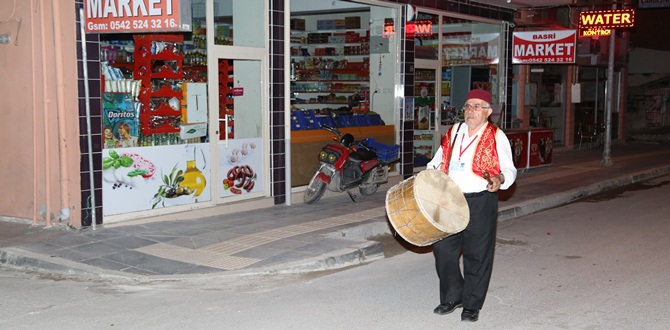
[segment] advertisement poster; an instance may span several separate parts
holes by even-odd
[[[220,175],[222,182],[217,183],[221,198],[263,191],[263,146],[261,138],[249,138],[247,139],[234,139],[228,140],[228,146],[220,145],[219,153],[220,157]]]
[[[443,66],[467,66],[497,64],[499,61],[499,33],[474,34],[452,33],[445,33],[443,39]]]
[[[415,108],[414,113],[414,128],[420,130],[427,130],[432,128],[434,121],[435,120],[431,121],[431,113],[434,118],[435,97],[432,95],[429,96],[428,85],[422,84],[414,88],[419,89],[420,96],[414,99]],[[433,93],[431,89],[431,94]]]
[[[210,157],[208,144],[188,144],[133,148],[102,149],[103,170],[103,181],[102,185],[103,199],[103,215],[112,215],[194,203],[211,200],[211,194],[209,185],[210,179]]]
[[[131,94],[115,93],[103,93],[103,148],[108,149],[117,148],[138,147],[139,125],[139,102],[134,102]]]
[[[513,32],[513,56],[512,60],[514,64],[530,64],[537,63],[548,64],[575,63],[576,53],[576,41],[577,35],[576,30],[552,30],[548,31]]]
[[[410,121],[414,120],[414,98],[412,97],[406,97],[405,99],[404,112],[404,118],[403,116],[404,121]]]
[[[507,132],[506,135],[508,137],[512,151],[513,160],[514,164],[517,169],[528,169],[528,141],[529,135],[527,131],[523,132]]]
[[[530,142],[529,167],[534,167],[546,165],[550,165],[552,163],[553,147],[553,130],[539,130],[537,131],[531,131]]]
[[[646,127],[658,127],[662,126],[662,121],[663,115],[662,111],[663,103],[663,95],[645,95],[645,109]]]

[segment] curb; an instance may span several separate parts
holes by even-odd
[[[185,280],[194,281],[216,278],[277,274],[297,274],[336,269],[362,264],[385,258],[381,242],[367,240],[376,236],[393,234],[393,230],[386,219],[342,229],[325,235],[328,237],[351,240],[352,244],[349,248],[342,249],[311,258],[268,267],[245,269],[208,274],[168,275],[142,275],[104,269],[60,258],[47,256],[11,247],[0,249],[0,266],[5,266],[9,268],[70,276],[94,277],[104,279],[122,279],[142,282],[173,281]],[[500,210],[498,214],[499,222],[521,217],[566,204],[579,199],[605,191],[665,175],[670,173],[670,166],[661,166],[652,169],[629,174],[568,191],[526,201]]]
[[[373,241],[351,242],[355,244],[348,248],[338,250],[315,257],[274,266],[228,271],[223,271],[219,273],[201,274],[155,275],[146,275],[134,274],[100,268],[56,257],[50,258],[43,255],[15,248],[0,249],[0,266],[21,271],[32,271],[42,273],[55,274],[63,276],[82,277],[116,280],[131,280],[137,282],[151,282],[188,280],[193,281],[215,278],[235,277],[257,275],[282,274],[295,274],[315,272],[335,269],[358,265],[385,258],[381,243]]]
[[[580,188],[568,191],[526,201],[514,206],[510,206],[500,210],[498,214],[498,222],[525,216],[551,208],[566,204],[579,199],[605,191],[661,176],[670,173],[670,166],[662,166],[656,168],[620,176],[608,181],[604,181],[596,183]]]
[[[111,270],[107,270],[68,260],[54,257],[47,261],[46,256],[23,250],[9,247],[9,248],[0,249],[0,265],[13,269],[20,270],[27,270],[41,272],[45,272],[62,275],[90,277],[111,278],[127,278],[132,277],[127,274]]]

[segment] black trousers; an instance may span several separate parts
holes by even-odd
[[[464,308],[473,309],[481,309],[484,303],[491,278],[496,240],[498,197],[497,193],[485,192],[475,196],[466,196],[470,214],[470,219],[469,223],[464,231],[447,237],[437,242],[433,246],[438,277],[440,285],[440,303],[454,302],[462,300]],[[461,253],[463,253],[463,272],[461,272],[459,261]]]

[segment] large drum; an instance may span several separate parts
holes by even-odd
[[[460,232],[465,229],[469,222],[469,209],[465,198],[459,187],[453,182],[449,176],[438,170],[425,170],[399,183],[387,191],[386,200],[386,210],[391,223],[398,234],[408,242],[417,246],[425,246],[430,245],[446,237]]]

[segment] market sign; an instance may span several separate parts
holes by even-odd
[[[513,32],[513,56],[512,60],[514,64],[524,64],[539,63],[550,64],[575,63],[576,53],[576,30],[552,30],[548,31]]]
[[[448,33],[443,35],[443,66],[461,66],[480,65],[497,64],[499,61],[499,33],[472,34],[468,33]]]
[[[191,0],[84,0],[85,28],[86,33],[127,33],[150,32],[177,32],[191,31]]]

